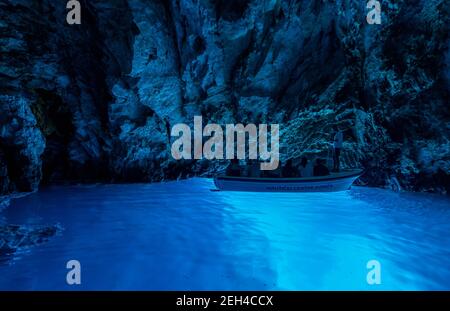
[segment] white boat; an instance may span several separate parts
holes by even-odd
[[[214,178],[214,183],[218,190],[223,191],[237,191],[260,192],[332,192],[348,190],[356,179],[361,175],[363,171],[358,169],[359,170],[347,170],[325,176],[321,176],[300,178],[262,178],[242,177],[218,176]]]

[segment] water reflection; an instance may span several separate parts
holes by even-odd
[[[65,263],[72,258],[82,263],[83,283],[77,289],[177,289],[181,290],[224,289],[286,289],[290,290],[345,289],[450,289],[450,269],[447,264],[450,242],[450,214],[448,198],[430,195],[398,194],[378,189],[356,188],[346,192],[306,194],[211,192],[212,181],[204,179],[193,179],[186,181],[156,184],[126,185],[107,185],[68,187],[52,187],[30,196],[16,200],[2,213],[9,223],[46,224],[60,223],[65,229],[62,235],[36,247],[11,265],[0,265],[0,289],[75,289],[65,284]],[[366,262],[372,259],[378,259],[382,266],[382,284],[375,288],[366,283]]]

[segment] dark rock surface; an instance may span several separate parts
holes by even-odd
[[[357,0],[335,1],[244,1],[178,0],[168,1],[114,0],[82,1],[82,25],[66,25],[64,1],[0,0],[0,193],[34,190],[41,183],[70,180],[93,181],[158,181],[214,171],[220,163],[186,161],[177,163],[170,156],[170,127],[179,122],[192,123],[194,115],[202,115],[205,122],[227,123],[276,122],[281,124],[284,158],[306,153],[326,156],[333,123],[345,126],[346,146],[343,156],[345,166],[363,166],[367,171],[360,183],[386,187],[396,181],[406,190],[448,193],[450,185],[450,113],[448,108],[450,76],[449,25],[449,1],[382,1],[383,19],[381,25],[367,25],[365,1]]]
[[[0,225],[0,261],[6,260],[19,250],[29,248],[46,242],[61,231],[61,227],[57,225],[49,226],[36,226],[38,227],[30,226],[8,225]]]
[[[0,211],[5,208],[9,206],[10,202],[10,200],[9,196],[0,196]]]

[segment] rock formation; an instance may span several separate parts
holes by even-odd
[[[30,248],[46,242],[54,236],[61,232],[62,228],[58,225],[48,226],[30,226],[8,225],[0,225],[0,262],[9,260],[17,251]]]
[[[204,161],[174,161],[170,155],[170,127],[179,122],[192,123],[194,115],[202,115],[206,123],[281,123],[283,158],[310,154],[326,156],[333,124],[345,127],[346,146],[343,158],[346,167],[362,166],[367,170],[360,183],[374,186],[389,186],[394,179],[406,190],[448,193],[450,185],[450,113],[448,108],[450,79],[449,2],[444,0],[382,1],[382,25],[369,25],[366,21],[366,2],[362,0],[313,1],[289,0],[112,0],[82,1],[82,25],[67,25],[65,1],[35,0],[0,0],[0,194],[37,189],[39,184],[71,180],[115,182],[157,181],[213,172],[224,163]]]

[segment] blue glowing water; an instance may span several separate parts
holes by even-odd
[[[406,193],[400,194],[378,189],[353,187],[351,191],[336,193],[295,194],[211,192],[212,182],[206,179],[193,179],[185,181],[156,184],[112,185],[50,187],[32,195],[12,201],[11,206],[1,213],[8,223],[27,224],[61,224],[65,231],[46,243],[16,253],[13,258],[0,266],[0,289],[7,290],[218,290],[342,290],[358,289],[369,290],[399,289],[403,290],[450,289],[450,200],[440,196]],[[80,260],[82,285],[66,285],[66,262],[72,259]],[[377,259],[381,265],[381,285],[369,285],[366,280],[368,260]]]

